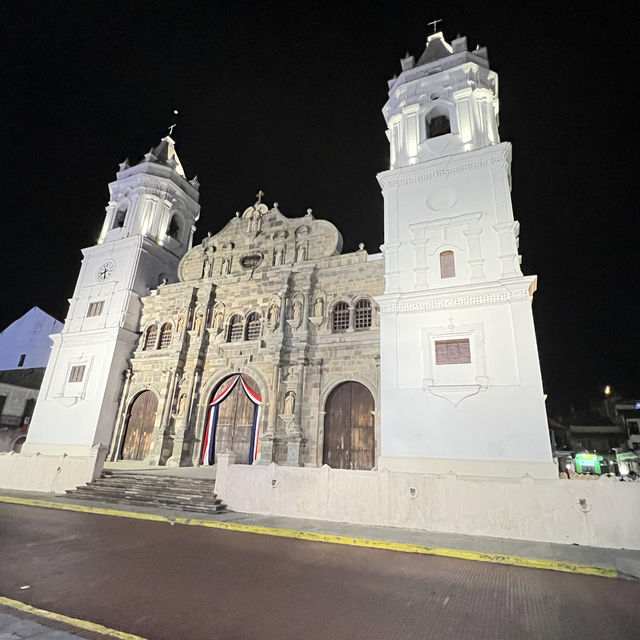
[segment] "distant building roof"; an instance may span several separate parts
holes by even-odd
[[[31,389],[39,389],[42,383],[46,367],[41,368],[19,369],[0,371],[0,383],[8,384]]]
[[[60,333],[63,327],[62,323],[37,307],[32,307],[30,310],[6,327],[0,333],[0,370],[29,369],[45,367],[48,361],[52,344],[51,335]]]

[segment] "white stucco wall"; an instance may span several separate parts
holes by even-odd
[[[459,476],[453,473],[438,475],[381,471],[352,471],[323,468],[300,468],[271,465],[265,467],[228,464],[228,457],[223,453],[219,456],[216,480],[216,493],[231,509],[244,512],[422,529],[432,531],[488,536],[613,548],[640,549],[640,485],[606,478],[592,481],[540,480],[529,477],[507,478]]]

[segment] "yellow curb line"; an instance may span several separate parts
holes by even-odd
[[[16,610],[72,626],[88,631],[95,632],[123,640],[147,640],[140,636],[112,629],[96,623],[37,608],[22,602],[5,597],[0,596],[0,604]]]
[[[174,517],[90,506],[70,504],[0,495],[0,502],[15,504],[137,519],[227,530],[328,543],[438,556],[461,559],[581,574],[612,578],[618,578],[617,570],[612,567],[599,567],[558,561],[435,547],[322,533],[207,520],[182,517]]]

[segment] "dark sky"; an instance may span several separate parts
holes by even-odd
[[[202,212],[195,240],[220,229],[233,214],[254,202],[258,188],[288,216],[300,216],[308,209],[339,226],[349,252],[361,241],[374,253],[382,242],[383,202],[375,175],[388,167],[388,148],[381,109],[387,97],[387,79],[400,71],[399,60],[407,51],[419,57],[432,19],[441,18],[447,40],[463,33],[471,44],[487,45],[491,66],[500,76],[501,138],[513,143],[513,197],[515,217],[520,221],[524,272],[540,276],[534,307],[544,381],[552,412],[594,396],[607,383],[626,394],[640,393],[640,354],[635,294],[638,279],[636,177],[634,74],[638,51],[632,17],[619,9],[592,14],[578,3],[376,1],[372,2],[179,2],[44,2],[4,0],[0,41],[1,105],[4,239],[0,259],[5,286],[0,322],[2,328],[36,304],[62,321],[77,276],[83,247],[96,243],[108,197],[107,186],[124,157],[137,159],[165,135],[175,107],[181,111],[174,137],[188,177],[199,174]]]

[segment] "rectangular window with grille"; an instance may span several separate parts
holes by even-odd
[[[87,317],[93,317],[101,315],[103,311],[104,305],[104,301],[94,302],[90,303],[88,309],[87,313]]]
[[[247,328],[247,340],[255,340],[260,337],[261,327],[261,322],[258,318],[258,320],[252,320],[248,323]]]
[[[357,304],[355,309],[354,318],[354,324],[356,330],[370,328],[372,323],[372,310],[370,305],[368,301],[364,301],[364,304]]]
[[[436,365],[459,364],[466,364],[471,363],[470,344],[469,339],[458,339],[454,340],[435,341],[436,361]]]
[[[350,311],[349,306],[345,303],[340,302],[334,308],[332,319],[332,328],[333,332],[341,332],[349,329]]]
[[[75,366],[72,366],[70,371],[69,382],[81,382],[83,379],[85,371],[85,365],[79,365]]]
[[[232,324],[230,330],[230,341],[233,342],[242,340],[243,332],[243,326],[242,322],[237,322]]]

